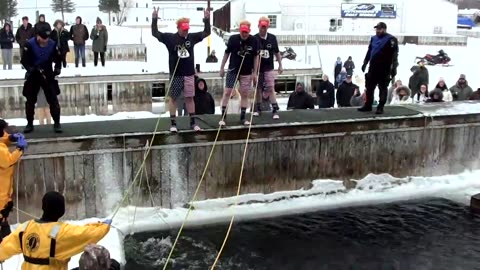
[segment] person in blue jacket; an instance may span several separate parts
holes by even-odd
[[[376,87],[378,86],[380,93],[380,97],[376,112],[378,114],[384,114],[384,106],[387,100],[389,81],[394,81],[397,73],[398,61],[398,54],[399,50],[397,38],[386,32],[387,28],[386,23],[380,22],[374,27],[376,30],[376,35],[371,38],[367,53],[362,67],[362,71],[365,72],[368,63],[369,65],[369,69],[366,75],[366,101],[364,106],[358,109],[359,111],[364,112],[372,111],[372,107],[374,100],[374,92]]]

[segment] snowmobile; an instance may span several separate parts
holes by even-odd
[[[297,55],[296,54],[292,48],[290,47],[285,47],[285,51],[281,51],[280,53],[282,57],[283,58],[281,59],[286,58],[290,60],[295,60]]]
[[[417,64],[422,61],[424,61],[426,65],[439,65],[450,66],[449,61],[450,63],[451,59],[443,50],[440,50],[437,55],[429,54],[427,54],[423,57],[416,57],[415,61],[417,61]]]

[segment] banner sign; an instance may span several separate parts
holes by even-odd
[[[397,10],[395,4],[352,4],[341,4],[341,16],[344,18],[396,18],[396,14]]]

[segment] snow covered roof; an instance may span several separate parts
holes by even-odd
[[[271,14],[279,14],[281,13],[281,9],[279,1],[265,0],[261,1],[246,1],[245,6],[245,13],[252,13]]]

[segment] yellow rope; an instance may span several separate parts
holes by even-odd
[[[153,134],[148,145],[147,150],[144,157],[139,169],[136,174],[132,182],[128,187],[119,205],[113,214],[111,218],[113,220],[129,195],[131,188],[134,186],[138,179],[141,171],[142,171],[144,166],[145,166],[146,160],[149,154],[158,130],[159,124],[161,119],[161,115],[160,114],[157,120]],[[168,88],[165,97],[167,98],[170,91],[171,86],[177,70],[180,59],[181,58],[178,58],[172,75],[170,79]]]
[[[185,218],[182,223],[176,237],[171,249],[164,266],[163,269],[164,270],[166,269],[179,239],[181,234],[182,233],[187,220],[193,208],[193,202],[195,201],[201,185],[204,179],[214,151],[216,144],[217,143],[222,126],[218,126],[217,133],[207,160],[205,167],[203,171],[200,179],[188,209]],[[243,65],[245,57],[242,57],[242,61],[241,61],[239,69],[236,76],[234,87],[235,88],[239,78],[241,69]],[[227,105],[225,111],[222,115],[221,121],[224,121],[227,111],[230,100],[234,91],[232,91],[227,101]]]
[[[215,260],[213,264],[210,269],[213,270],[218,262],[221,256],[225,246],[230,234],[233,224],[235,216],[235,208],[238,204],[238,199],[240,195],[241,188],[244,168],[247,155],[248,147],[253,119],[254,112],[252,110],[250,117],[250,122],[247,134],[245,145],[240,171],[236,196],[235,197],[235,202],[233,206],[233,214],[230,221],[224,240]],[[251,108],[253,109],[255,105],[257,88],[258,88],[259,78],[260,67],[261,57],[260,57],[258,62],[257,79],[256,85],[254,89],[254,93],[253,97],[252,106]]]

